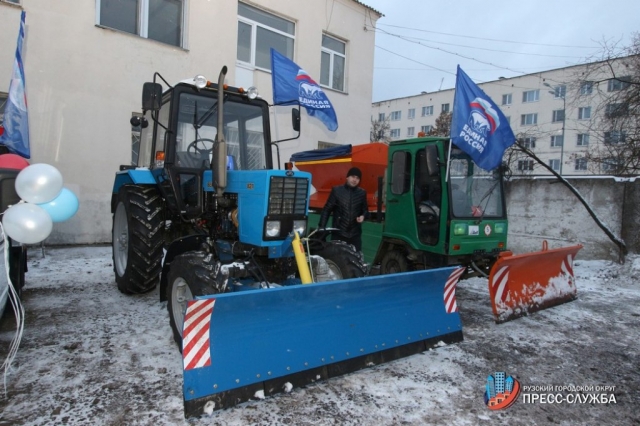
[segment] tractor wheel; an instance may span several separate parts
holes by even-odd
[[[189,252],[174,258],[170,265],[166,297],[168,301],[167,306],[170,319],[170,323],[175,341],[182,353],[182,337],[184,321],[188,301],[193,300],[196,296],[200,296],[216,294],[220,293],[217,281],[211,274],[212,269],[210,263],[205,262],[205,258],[209,254],[202,252]]]
[[[333,275],[338,279],[358,278],[366,275],[367,270],[361,252],[356,251],[354,246],[339,240],[335,240],[324,243],[322,248],[310,251],[314,254],[323,257],[327,263]]]
[[[381,274],[391,274],[410,271],[413,269],[407,258],[405,253],[401,251],[397,250],[391,250],[383,256],[381,263],[381,268],[380,270]]]
[[[159,280],[163,252],[162,219],[162,200],[156,188],[148,186],[125,185],[119,190],[117,206],[113,217],[112,240],[112,248],[115,277],[118,288],[122,293],[130,294],[144,293],[154,289]]]

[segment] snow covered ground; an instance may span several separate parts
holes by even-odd
[[[124,296],[117,290],[113,278],[110,247],[82,247],[48,248],[44,258],[40,250],[31,249],[23,300],[26,310],[25,334],[14,367],[6,379],[6,397],[0,397],[0,424],[131,425],[414,425],[437,424],[465,425],[507,423],[522,425],[553,424],[604,424],[631,425],[640,423],[640,338],[638,323],[640,319],[640,257],[629,257],[623,266],[607,261],[581,261],[579,255],[575,265],[579,300],[497,326],[492,319],[486,280],[472,279],[459,283],[457,296],[465,341],[291,391],[187,421],[183,418],[181,357],[173,341],[165,304],[160,304],[157,291],[139,296]],[[568,386],[587,387],[585,392],[560,391],[563,396],[574,394],[587,395],[585,403],[525,402],[523,396],[510,408],[494,412],[485,406],[483,396],[487,376],[501,370],[517,379],[524,386]],[[16,326],[12,319],[0,323],[0,355],[3,359]],[[596,386],[615,386],[614,391],[595,391]],[[606,399],[592,394],[607,394]]]

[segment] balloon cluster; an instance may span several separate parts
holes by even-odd
[[[17,241],[26,244],[33,244],[41,242],[48,237],[52,230],[53,222],[62,222],[68,220],[77,212],[79,205],[76,195],[71,191],[63,186],[63,179],[61,173],[53,166],[42,163],[30,165],[26,160],[16,154],[2,154],[0,158],[0,168],[20,170],[15,181],[15,189],[22,202],[13,205],[5,210],[2,220],[5,232],[8,236]]]

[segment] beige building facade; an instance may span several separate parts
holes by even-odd
[[[66,186],[79,196],[80,206],[77,215],[67,222],[56,224],[47,244],[103,243],[112,241],[110,204],[114,175],[120,165],[132,163],[132,129],[128,119],[140,111],[142,85],[158,72],[171,84],[201,74],[215,82],[223,65],[228,67],[226,84],[243,87],[256,86],[264,99],[272,103],[269,49],[274,47],[294,61],[321,85],[336,110],[339,126],[336,132],[329,132],[320,121],[302,112],[301,138],[280,144],[280,159],[283,163],[295,152],[317,148],[323,144],[363,143],[369,131],[375,33],[364,29],[363,21],[373,25],[383,15],[357,0],[307,0],[301,1],[279,0],[161,0],[115,0],[0,0],[0,105],[7,94],[13,64],[21,12],[26,10],[26,27],[23,51],[30,126],[31,163],[49,163],[61,171]],[[271,117],[273,139],[282,139],[288,135],[278,133],[278,114]]]

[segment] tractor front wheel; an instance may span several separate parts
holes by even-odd
[[[391,250],[383,256],[381,263],[381,274],[391,274],[405,272],[413,270],[407,258],[405,253],[398,250]]]
[[[216,279],[212,275],[210,262],[206,260],[210,255],[203,252],[188,252],[174,258],[170,265],[166,297],[168,301],[167,307],[174,339],[182,353],[182,339],[185,315],[188,303],[197,296],[211,295],[220,293]]]
[[[117,205],[113,217],[112,240],[112,249],[115,277],[118,288],[122,293],[129,294],[144,293],[154,289],[159,280],[163,253],[162,220],[162,199],[155,187],[134,185],[125,185],[119,190]]]
[[[310,253],[323,257],[331,271],[333,276],[337,279],[359,278],[366,275],[367,269],[362,256],[362,253],[355,250],[354,246],[339,240],[334,240],[329,242],[324,243],[322,248],[318,247],[315,251],[312,248]]]

